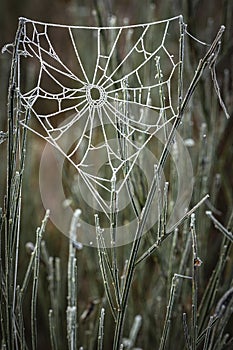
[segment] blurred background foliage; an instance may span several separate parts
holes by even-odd
[[[22,16],[45,22],[80,25],[109,25],[112,16],[116,16],[116,24],[121,25],[127,22],[132,24],[158,20],[182,14],[191,34],[205,42],[212,42],[221,24],[226,26],[220,55],[217,64],[217,74],[222,93],[230,115],[232,116],[233,104],[233,2],[229,0],[165,0],[161,1],[117,0],[52,0],[48,1],[42,0],[1,0],[0,21],[0,47],[7,43],[13,42],[18,22],[18,17]],[[205,72],[193,99],[180,133],[193,139],[196,143],[190,150],[195,176],[195,184],[192,204],[196,203],[206,193],[211,193],[209,207],[205,205],[197,212],[197,232],[200,242],[200,256],[204,263],[201,268],[199,298],[203,294],[210,276],[219,258],[222,236],[213,226],[205,214],[205,209],[211,209],[223,224],[227,224],[233,204],[233,151],[232,147],[233,133],[233,118],[226,120],[217,100],[209,74]],[[144,349],[158,348],[170,288],[171,276],[179,270],[182,243],[187,232],[187,228],[183,227],[184,237],[180,232],[176,242],[169,241],[155,254],[139,267],[133,285],[128,309],[124,335],[128,335],[135,315],[142,315],[143,322],[136,345]],[[86,349],[94,349],[95,347],[100,304],[104,294],[96,250],[86,246],[82,251],[78,252],[78,313],[81,318],[78,331],[79,337],[78,344]],[[40,197],[38,182],[38,169],[40,158],[44,145],[38,138],[29,133],[24,177],[19,270],[19,283],[23,277],[29,258],[25,246],[27,242],[35,241],[35,229],[39,225],[44,214],[44,210]],[[66,337],[65,315],[66,295],[66,278],[68,250],[68,239],[49,223],[45,235],[46,246],[50,257],[61,257],[62,275],[62,284],[59,309],[60,319],[60,342],[65,350],[63,341]],[[38,301],[38,349],[49,349],[48,311],[50,304],[48,289],[48,273],[42,262]],[[183,293],[173,316],[173,325],[169,339],[168,349],[172,349],[174,345],[179,349],[184,349],[184,342],[180,316],[184,310],[190,312],[191,301],[187,298],[190,292],[190,283],[185,281],[183,285]],[[6,110],[8,82],[11,59],[9,54],[0,55],[0,130],[7,132],[7,114]],[[204,54],[203,47],[198,44],[186,48],[189,59],[189,67],[185,73],[188,80],[192,77],[198,60]],[[0,162],[0,198],[2,207],[4,202],[6,175],[6,141],[1,145]],[[216,301],[232,284],[232,253],[223,272],[222,281],[217,294]],[[105,326],[105,348],[110,350],[113,334],[113,322],[107,310]],[[25,322],[28,339],[30,339],[30,304],[25,303]],[[66,51],[66,43],[59,36],[56,41],[62,51]],[[90,314],[85,321],[82,315],[85,310],[90,310]],[[121,248],[122,259],[128,251],[127,246]],[[86,44],[86,56],[90,55],[90,47]],[[30,71],[26,71],[27,79],[32,79]]]

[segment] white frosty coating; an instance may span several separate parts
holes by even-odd
[[[105,27],[91,27],[69,26],[44,23],[21,18],[23,24],[19,40],[18,52],[19,66],[17,87],[22,109],[30,110],[44,130],[44,134],[28,125],[27,127],[57,148],[75,167],[83,182],[92,193],[100,208],[108,216],[109,201],[102,198],[99,189],[101,188],[110,194],[113,183],[118,182],[116,178],[122,169],[127,166],[127,173],[115,190],[119,194],[141,153],[156,133],[174,120],[177,112],[177,103],[172,96],[172,78],[177,72],[181,63],[178,58],[179,46],[179,32],[177,38],[176,51],[169,47],[167,41],[172,33],[171,24],[182,22],[182,17],[178,16],[173,18],[161,21],[131,26]],[[74,72],[63,60],[58,53],[50,33],[54,29],[66,31],[79,69],[78,73]],[[20,60],[27,59],[35,60],[39,67],[37,81],[34,87],[28,91],[21,91],[20,79],[21,75]],[[92,76],[83,59],[82,36],[83,31],[91,31],[97,52],[92,52],[95,59],[95,67]],[[98,156],[105,156],[110,173],[109,177],[104,178],[97,173],[93,163]],[[164,30],[159,43],[154,48],[153,41],[148,45],[150,39],[149,32],[154,30],[157,25],[159,31]],[[43,101],[45,105],[50,102],[57,106],[53,112],[42,113],[37,106],[38,101]],[[42,83],[45,76],[53,82],[56,91],[48,90]],[[102,38],[106,33],[112,37],[111,47],[106,49],[103,44]],[[101,132],[103,138],[98,144],[95,139],[95,130],[97,126]],[[74,138],[73,133],[77,133],[71,150],[67,148],[67,138]],[[146,79],[143,72],[153,66],[152,78]],[[162,67],[164,57],[169,63],[170,67]],[[125,51],[116,63],[116,58],[120,51]],[[75,153],[79,153],[79,158],[74,160]],[[120,140],[118,146],[112,139]],[[58,125],[53,123],[57,117]],[[24,126],[25,119],[21,120]]]

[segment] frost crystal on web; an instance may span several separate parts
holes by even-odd
[[[88,27],[57,25],[38,22],[24,18],[20,18],[21,24],[17,48],[18,62],[18,72],[16,84],[20,103],[21,115],[21,123],[43,138],[57,149],[73,164],[82,183],[95,199],[97,209],[104,212],[109,217],[109,206],[112,189],[119,197],[131,175],[132,170],[139,161],[143,164],[143,152],[149,145],[152,138],[162,129],[166,139],[168,124],[172,124],[178,112],[179,100],[178,88],[179,76],[183,63],[180,58],[181,46],[182,18],[178,16],[167,20],[139,25],[116,27]],[[25,81],[23,73],[26,65],[36,77],[32,84]],[[27,112],[30,112],[31,120],[26,124]],[[58,45],[58,38],[65,46]],[[91,54],[87,55],[87,48]]]

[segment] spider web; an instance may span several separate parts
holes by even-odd
[[[95,199],[97,204],[97,209],[103,211],[109,218],[109,201],[113,188],[119,196],[144,150],[159,130],[163,129],[166,137],[166,126],[174,121],[177,113],[178,101],[178,72],[181,64],[179,56],[180,46],[180,32],[181,18],[179,16],[167,20],[139,25],[119,27],[87,27],[59,25],[37,22],[24,18],[20,19],[22,25],[17,48],[18,63],[17,88],[20,103],[21,123],[57,148],[75,168],[82,182]],[[31,69],[36,77],[32,83],[28,83],[24,77],[25,68]],[[30,126],[26,122],[27,111],[30,111],[31,116]]]

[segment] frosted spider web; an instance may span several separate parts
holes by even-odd
[[[179,57],[182,19],[178,16],[167,20],[139,25],[116,27],[88,27],[59,25],[37,22],[24,18],[20,19],[20,27],[16,54],[18,59],[17,90],[20,103],[21,123],[58,149],[71,164],[76,168],[78,175],[96,201],[98,210],[103,211],[109,218],[109,201],[113,188],[119,196],[144,150],[159,130],[163,129],[166,135],[166,125],[173,122],[178,112],[178,74],[182,64]],[[28,84],[24,77],[25,68],[31,69],[36,79]],[[106,159],[104,173],[102,164],[98,163],[101,157]],[[31,116],[30,122],[26,122],[29,111]],[[64,49],[58,44],[64,42]]]

